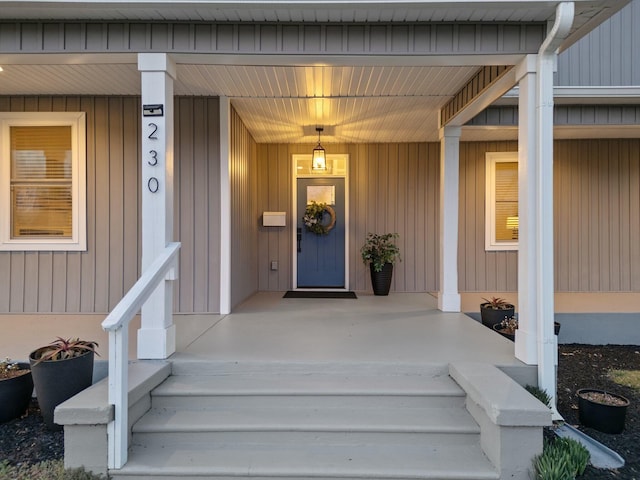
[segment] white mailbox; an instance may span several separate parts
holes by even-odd
[[[282,227],[286,226],[286,212],[263,212],[263,226],[274,227]]]

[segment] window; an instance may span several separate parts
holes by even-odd
[[[76,112],[48,113],[0,113],[0,250],[86,250],[86,189],[85,114]]]
[[[492,251],[505,250],[518,250],[518,228],[519,224],[518,209],[518,152],[488,152],[486,156],[487,171],[486,178],[486,209],[485,248]]]

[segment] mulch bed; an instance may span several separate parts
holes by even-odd
[[[589,466],[580,480],[604,480],[608,479],[631,480],[640,480],[640,391],[619,385],[608,379],[607,372],[611,369],[640,370],[640,346],[608,346],[560,345],[559,350],[558,381],[558,410],[567,422],[622,455],[626,462],[625,466],[618,470],[600,470]],[[36,402],[32,402],[26,417],[0,425],[0,461],[7,460],[14,465],[35,463],[46,460],[61,459],[64,453],[63,432],[50,432],[45,427]],[[607,434],[579,425],[578,418],[576,391],[581,388],[595,388],[623,395],[631,401],[627,414],[625,430],[619,434]]]
[[[585,480],[604,480],[609,479],[640,480],[640,391],[616,384],[606,375],[610,369],[631,370],[640,370],[640,346],[605,346],[571,345],[559,346],[557,401],[558,410],[568,424],[574,426],[619,454],[625,459],[625,466],[617,470],[602,470],[588,466],[586,473],[578,479]],[[593,388],[621,395],[630,400],[624,431],[619,434],[608,434],[580,425],[578,419],[578,403],[575,391],[581,388]]]

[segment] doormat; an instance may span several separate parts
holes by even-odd
[[[355,292],[349,291],[302,291],[299,290],[295,291],[287,291],[283,297],[284,298],[319,298],[352,299],[357,299]]]

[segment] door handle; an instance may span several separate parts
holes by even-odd
[[[301,228],[297,228],[297,252],[301,252],[301,246],[302,234],[302,230]]]

